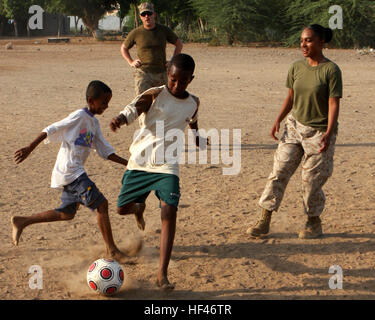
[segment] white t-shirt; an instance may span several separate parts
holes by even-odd
[[[173,96],[168,90],[166,86],[162,86],[149,89],[136,98],[121,112],[126,118],[129,125],[138,118],[139,119],[140,129],[135,132],[133,142],[130,148],[131,155],[127,167],[130,170],[138,170],[157,173],[162,173],[173,174],[179,176],[179,164],[178,160],[185,146],[184,135],[184,130],[188,124],[197,121],[197,117],[199,104],[199,99],[191,94],[185,99],[179,99]],[[143,113],[139,116],[135,107],[136,103],[142,95],[157,95],[147,113]]]
[[[87,108],[84,108],[73,112],[67,117],[60,121],[54,123],[42,130],[47,134],[47,138],[44,143],[55,142],[62,142],[52,174],[51,183],[51,188],[60,188],[71,183],[85,172],[83,165],[90,153],[91,149],[95,149],[102,158],[107,159],[109,155],[114,153],[114,149],[105,139],[101,131],[99,122]]]

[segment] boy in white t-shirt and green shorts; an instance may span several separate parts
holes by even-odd
[[[176,214],[180,196],[178,156],[174,157],[168,155],[168,149],[174,143],[173,139],[167,139],[168,134],[178,132],[183,133],[188,124],[192,130],[198,130],[197,115],[200,100],[185,90],[194,78],[193,74],[195,67],[194,61],[188,54],[177,54],[171,61],[168,71],[168,85],[149,89],[135,98],[130,104],[126,106],[119,116],[113,119],[110,125],[114,132],[123,125],[129,125],[139,117],[140,129],[136,135],[130,148],[131,156],[122,181],[123,185],[118,200],[118,213],[122,215],[135,214],[139,229],[144,230],[145,226],[143,215],[145,208],[145,200],[153,189],[160,202],[162,223],[160,249],[160,264],[157,279],[157,285],[163,289],[171,289],[175,287],[168,281],[167,270],[171,255],[175,233],[176,223]],[[163,125],[164,134],[159,135],[157,127]],[[199,138],[197,134],[195,142],[199,147]]]

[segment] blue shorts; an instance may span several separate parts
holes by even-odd
[[[70,214],[75,214],[78,208],[78,204],[82,204],[87,207],[94,211],[106,199],[96,186],[94,182],[89,179],[86,173],[84,173],[71,183],[65,186],[64,187],[61,198],[62,204],[54,210]]]

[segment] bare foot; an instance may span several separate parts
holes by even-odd
[[[117,261],[122,261],[127,258],[129,257],[129,256],[118,249],[116,249],[112,251],[109,254],[110,258],[111,258]]]
[[[16,245],[17,246],[24,227],[23,228],[21,220],[22,222],[23,217],[13,216],[12,218],[11,216],[12,230],[12,238],[14,245]]]
[[[171,283],[170,283],[167,277],[163,277],[161,280],[157,279],[156,284],[161,290],[170,291],[168,290],[172,290],[176,287]]]
[[[145,209],[145,204],[141,203],[137,203],[135,204],[136,208],[135,216],[137,223],[137,225],[139,229],[144,231],[145,229],[145,222],[143,217],[143,213]]]

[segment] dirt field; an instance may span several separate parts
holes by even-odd
[[[286,94],[285,82],[289,64],[302,57],[298,49],[272,48],[230,48],[186,44],[183,51],[192,55],[197,62],[196,77],[188,90],[201,98],[199,127],[205,129],[242,129],[242,164],[240,175],[226,176],[222,174],[222,165],[181,165],[181,196],[174,249],[169,270],[169,279],[177,285],[173,292],[163,293],[154,285],[158,265],[160,228],[160,211],[156,197],[151,193],[147,201],[145,233],[138,231],[134,217],[116,215],[115,209],[124,168],[91,154],[86,165],[87,172],[110,202],[110,216],[115,239],[120,248],[128,249],[143,240],[143,250],[123,264],[126,280],[121,292],[113,298],[100,297],[92,293],[86,283],[86,272],[91,262],[103,255],[105,247],[96,222],[96,214],[82,207],[73,221],[33,225],[25,229],[18,247],[11,245],[11,215],[26,215],[57,207],[60,203],[60,192],[48,187],[59,144],[41,144],[23,164],[16,165],[13,160],[13,152],[29,143],[48,125],[85,106],[85,89],[90,80],[99,79],[107,83],[114,91],[109,110],[99,117],[103,133],[119,155],[129,157],[129,147],[138,124],[122,129],[116,134],[110,131],[108,123],[134,96],[132,71],[120,55],[120,42],[98,42],[74,40],[71,44],[47,44],[45,38],[13,42],[14,50],[5,50],[6,40],[0,40],[0,177],[0,299],[327,299],[375,299],[375,208],[375,138],[373,134],[375,117],[374,91],[375,56],[358,54],[355,50],[326,50],[325,55],[337,63],[343,71],[344,91],[339,120],[339,132],[335,156],[335,170],[325,187],[327,199],[326,208],[322,216],[324,237],[317,240],[298,240],[297,235],[305,223],[302,205],[300,168],[290,181],[282,206],[271,222],[271,234],[266,239],[252,240],[245,234],[246,229],[258,219],[260,211],[257,203],[272,167],[275,143],[268,134]],[[33,265],[41,265],[43,272],[43,290],[30,290],[28,269]],[[343,289],[331,290],[327,283],[332,275],[328,272],[331,265],[340,265],[343,271]],[[168,57],[173,49],[168,46]]]

